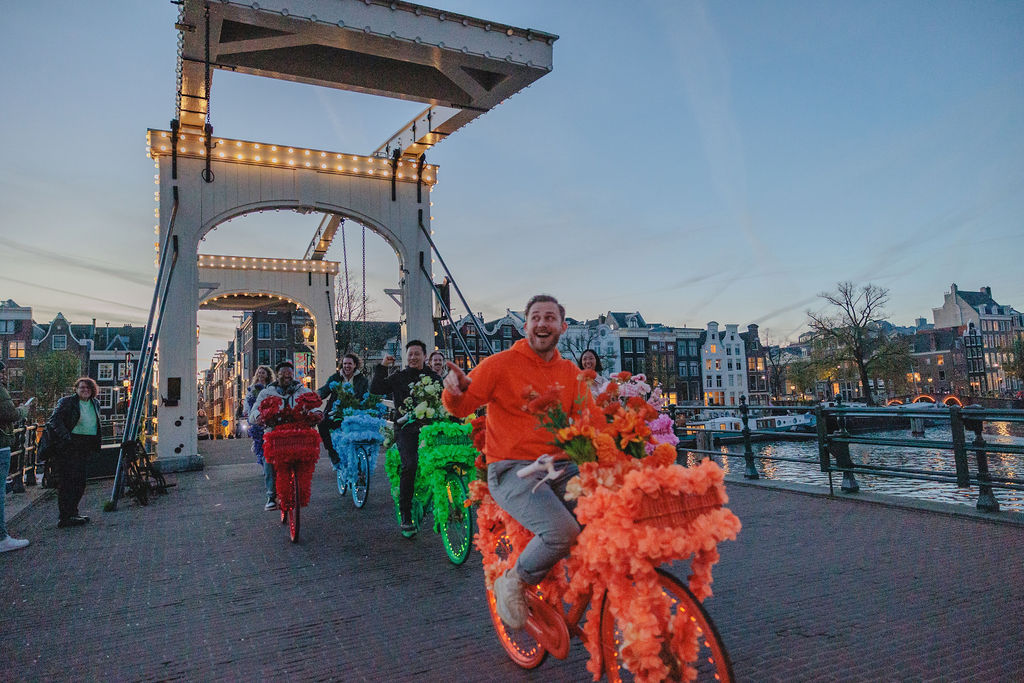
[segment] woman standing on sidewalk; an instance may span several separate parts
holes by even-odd
[[[100,405],[97,399],[98,387],[95,381],[88,377],[80,377],[75,384],[75,394],[61,398],[48,421],[44,436],[46,440],[52,439],[53,443],[40,443],[40,452],[50,451],[57,482],[59,516],[58,527],[80,526],[89,522],[89,517],[79,514],[79,504],[86,487],[87,460],[99,452],[101,442],[99,430]]]
[[[265,505],[265,510],[271,510],[276,509],[275,471],[272,465],[264,459],[263,446],[264,427],[249,419],[249,432],[253,441],[252,448],[253,452],[256,456],[258,464],[263,467],[267,501]],[[268,366],[262,365],[257,367],[252,382],[245,399],[245,416],[249,415],[257,397],[274,379],[274,373]]]

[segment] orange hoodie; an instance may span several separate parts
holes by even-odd
[[[488,464],[507,459],[532,460],[546,453],[555,454],[554,435],[539,425],[538,417],[523,410],[529,399],[523,397],[529,386],[541,395],[553,386],[560,386],[561,405],[568,415],[578,418],[583,408],[590,407],[592,416],[598,414],[589,387],[578,379],[581,370],[572,362],[561,357],[556,350],[551,360],[546,362],[532,350],[525,339],[520,339],[508,350],[486,358],[468,374],[472,383],[460,397],[454,397],[446,390],[442,397],[446,410],[458,417],[464,417],[483,405],[487,404],[485,456]]]

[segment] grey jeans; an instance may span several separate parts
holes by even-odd
[[[567,461],[558,463],[555,469],[561,472],[557,479],[545,481],[533,492],[533,487],[545,476],[546,472],[536,472],[521,479],[515,474],[522,468],[530,465],[533,461],[505,460],[488,465],[488,487],[495,502],[534,535],[519,557],[515,567],[522,581],[532,585],[539,583],[556,563],[567,555],[581,529],[573,513],[575,501],[567,502],[563,499],[566,483],[578,473],[578,467]]]

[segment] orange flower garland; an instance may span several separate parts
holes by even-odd
[[[697,629],[682,612],[672,615],[672,599],[661,589],[656,568],[666,562],[690,558],[689,588],[700,601],[711,595],[711,568],[719,559],[717,543],[736,538],[741,526],[738,517],[723,507],[727,500],[722,469],[710,459],[691,469],[677,464],[675,447],[664,443],[652,447],[653,452],[645,456],[652,434],[647,424],[659,415],[642,397],[619,397],[618,384],[630,378],[622,372],[596,400],[608,423],[595,429],[584,420],[564,427],[556,435],[559,442],[581,437],[590,441],[597,456],[591,461],[576,460],[581,474],[567,484],[566,499],[577,499],[576,516],[583,528],[569,557],[549,572],[539,589],[555,606],[605,594],[623,637],[622,659],[638,681],[662,681],[671,673],[662,656],[662,640],[668,636],[672,652],[693,663],[698,652]],[[486,585],[491,589],[494,580],[510,567],[533,535],[497,506],[490,496],[484,480],[470,483],[470,502],[480,503],[475,544],[483,555]],[[590,656],[587,667],[596,681],[603,674],[600,647],[600,619],[592,614],[582,627]],[[691,515],[655,519],[662,511],[693,503],[697,506]],[[494,550],[504,541],[511,547],[503,560]],[[684,678],[695,678],[696,670],[686,663]]]

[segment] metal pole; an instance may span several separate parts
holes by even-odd
[[[740,396],[740,410],[742,422],[742,433],[744,445],[745,468],[744,477],[748,479],[759,479],[759,475],[755,467],[754,458],[751,442],[751,435],[749,427],[749,406],[747,405],[745,396]]]

